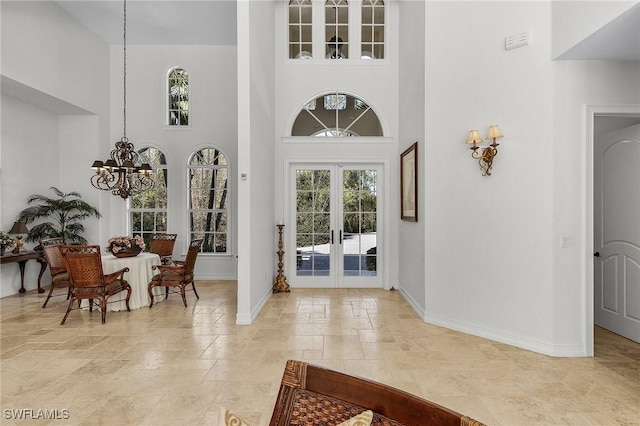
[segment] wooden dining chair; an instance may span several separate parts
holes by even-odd
[[[64,264],[62,256],[59,248],[67,243],[64,237],[51,237],[53,238],[40,239],[40,245],[42,246],[45,258],[50,270],[51,278],[51,284],[49,292],[41,308],[45,308],[55,289],[62,288],[66,288],[67,297],[67,301],[70,297],[71,293],[71,284],[67,270]]]
[[[370,424],[374,426],[412,426],[416,425],[431,426],[485,426],[481,422],[450,409],[388,385],[301,361],[287,360],[278,395],[269,425],[274,426],[303,425],[334,425],[347,421],[366,410],[371,410],[373,417]]]
[[[153,234],[151,238],[150,252],[154,253],[159,255],[161,259],[161,263],[164,265],[172,262],[173,251],[177,234],[172,234],[160,233],[158,234]]]
[[[154,299],[153,288],[158,286],[165,287],[165,298],[167,298],[169,293],[169,288],[176,287],[179,289],[185,307],[187,307],[185,292],[185,287],[190,283],[198,300],[199,296],[196,289],[194,281],[194,268],[199,250],[203,241],[202,239],[195,239],[191,241],[186,257],[184,261],[173,260],[173,265],[155,265],[152,269],[158,269],[159,273],[154,276],[148,285],[148,291],[150,299],[150,308],[154,305]]]
[[[98,299],[103,325],[106,320],[107,300],[112,296],[123,291],[127,290],[126,303],[127,311],[130,311],[129,302],[132,290],[130,285],[123,277],[124,273],[129,271],[129,268],[123,268],[107,275],[103,274],[100,245],[62,245],[60,250],[67,267],[71,283],[71,297],[68,308],[60,325],[64,324],[75,301],[89,300],[89,311],[91,312],[94,305],[93,299]]]

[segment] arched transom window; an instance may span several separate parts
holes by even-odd
[[[191,238],[204,238],[201,252],[218,253],[227,253],[229,228],[228,223],[228,166],[226,157],[219,149],[212,147],[206,147],[195,151],[191,156],[188,164],[189,180],[189,204],[188,208],[190,232]]]
[[[189,125],[189,76],[187,70],[180,68],[174,68],[169,72],[167,81],[168,103],[168,124],[172,126],[185,126]]]
[[[359,136],[383,136],[382,127],[377,115],[366,102],[359,98],[349,94],[336,92],[320,96],[304,104],[294,122],[292,129],[292,136],[344,137]]]

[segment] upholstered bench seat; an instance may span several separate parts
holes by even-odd
[[[368,408],[346,402],[323,394],[302,389],[297,389],[292,392],[291,409],[287,414],[288,419],[284,422],[289,425],[306,425],[310,426],[315,425],[319,426],[326,425],[336,425],[358,415]],[[404,426],[401,424],[374,411],[371,425],[382,426]]]

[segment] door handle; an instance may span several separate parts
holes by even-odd
[[[339,233],[339,243],[342,244],[343,239],[342,234],[342,230],[340,230]]]
[[[335,231],[331,230],[331,238],[330,236],[331,244],[335,243],[334,242],[334,232]]]
[[[594,254],[594,257],[599,257],[601,256],[599,252],[597,250]]]

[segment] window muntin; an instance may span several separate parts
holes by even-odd
[[[311,0],[289,0],[289,58],[294,59],[311,59],[313,51],[312,48],[312,5]]]
[[[363,0],[361,11],[361,59],[383,59],[385,54],[384,50],[385,36],[385,7],[384,0]]]
[[[190,239],[203,238],[201,252],[214,253],[227,253],[229,232],[228,219],[228,166],[226,156],[219,150],[213,147],[207,147],[198,150],[192,154],[188,164],[189,197],[188,204]]]
[[[187,71],[181,68],[174,68],[169,73],[167,82],[168,104],[168,124],[172,126],[185,126],[189,125],[189,76]]]
[[[149,163],[153,169],[155,184],[153,189],[133,195],[130,199],[129,210],[130,229],[133,235],[141,235],[145,241],[148,251],[150,247],[151,236],[155,233],[167,233],[167,189],[168,179],[166,159],[164,154],[160,150],[150,147],[146,147],[138,150],[139,157],[142,163]]]
[[[349,51],[348,35],[349,15],[349,6],[347,0],[327,0],[325,4],[325,54],[327,59],[343,59],[348,57]]]
[[[376,114],[364,100],[349,94],[335,92],[320,96],[302,105],[292,127],[292,136],[339,137],[368,136],[383,136],[381,124]]]

